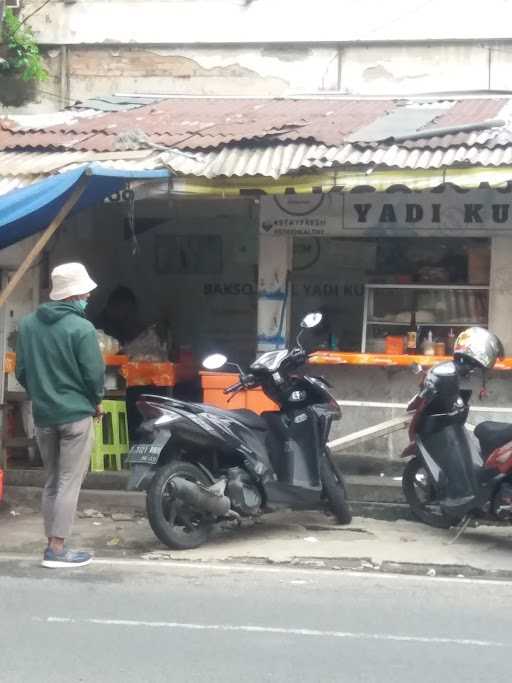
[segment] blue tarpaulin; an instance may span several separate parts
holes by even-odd
[[[87,187],[69,214],[73,215],[80,211],[101,203],[107,197],[123,189],[128,181],[138,180],[165,179],[171,174],[166,169],[150,171],[130,171],[105,169],[99,165],[92,164],[77,169],[56,175],[0,197],[0,249],[4,248],[45,229],[58,213],[74,190],[84,174],[88,176]]]

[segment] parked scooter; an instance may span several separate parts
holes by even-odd
[[[405,466],[402,483],[404,494],[415,517],[433,527],[446,528],[470,519],[486,517],[512,522],[512,424],[492,422],[481,422],[472,433],[466,426],[471,390],[460,389],[460,379],[479,369],[490,370],[504,353],[500,340],[493,334],[481,328],[470,328],[460,334],[455,343],[453,361],[440,363],[424,374],[419,393],[409,403],[407,410],[413,414],[409,429],[410,443],[401,457],[413,456]]]
[[[295,348],[264,353],[251,365],[248,374],[239,369],[239,381],[223,392],[234,396],[242,390],[260,387],[281,409],[259,415],[248,410],[224,410],[205,404],[187,403],[170,398],[145,395],[137,405],[144,418],[137,442],[129,453],[131,473],[128,489],[147,491],[147,511],[151,527],[160,541],[171,548],[186,549],[197,547],[206,542],[216,522],[256,516],[269,509],[282,506],[298,509],[314,509],[326,498],[339,523],[346,524],[352,520],[342,476],[333,461],[327,443],[332,422],[341,418],[341,411],[325,380],[297,372],[308,358],[301,341],[305,329],[316,327],[322,320],[322,314],[312,312],[303,319]],[[225,356],[215,354],[205,359],[203,366],[208,370],[216,370],[229,364]]]

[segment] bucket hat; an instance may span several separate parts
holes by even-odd
[[[57,266],[51,273],[52,287],[50,294],[50,299],[54,301],[60,301],[75,296],[79,296],[87,294],[96,288],[97,284],[91,279],[85,267],[79,263],[68,263]]]

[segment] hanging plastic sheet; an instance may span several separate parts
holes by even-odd
[[[90,176],[86,189],[71,212],[71,215],[103,202],[105,198],[123,189],[130,180],[158,180],[167,179],[171,173],[167,170],[139,171],[130,171],[106,169],[97,163],[53,176],[29,186],[9,193],[0,197],[0,249],[15,243],[45,229],[56,216],[74,190],[77,184],[84,175]]]

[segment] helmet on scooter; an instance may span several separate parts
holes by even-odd
[[[477,327],[473,327],[467,329],[460,333],[455,342],[453,355],[456,362],[474,368],[492,369],[498,358],[504,358],[504,349],[502,343],[496,335],[483,328]]]

